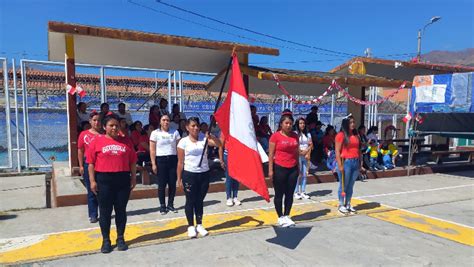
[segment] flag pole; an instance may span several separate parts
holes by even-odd
[[[233,56],[235,52],[235,47],[234,49],[228,63],[226,71],[220,90],[218,98],[216,102],[213,114],[215,114],[219,106],[222,96],[222,95],[225,85],[228,75],[233,60]],[[208,145],[208,139],[206,138],[203,151],[198,165],[200,168]],[[210,133],[216,122],[214,117],[212,117],[207,133],[210,134]]]

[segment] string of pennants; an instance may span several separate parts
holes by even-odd
[[[273,78],[277,84],[278,87],[282,92],[290,100],[296,104],[313,104],[320,103],[322,99],[326,96],[333,90],[337,90],[340,92],[349,100],[360,105],[372,105],[384,103],[384,102],[398,94],[401,89],[405,88],[406,84],[406,81],[401,84],[397,89],[387,96],[380,99],[374,101],[370,101],[362,100],[351,95],[334,80],[331,82],[330,86],[326,89],[324,93],[317,97],[311,100],[298,100],[291,96],[281,83],[277,75],[273,73]]]
[[[80,86],[76,86],[74,87],[68,84],[67,83],[66,89],[68,94],[73,95],[76,93],[82,98],[83,97],[86,95],[86,91],[81,87]]]

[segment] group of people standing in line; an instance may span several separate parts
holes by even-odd
[[[204,156],[201,161],[206,141],[208,146],[218,148],[222,168],[227,171],[227,151],[224,137],[211,134],[207,131],[202,131],[202,125],[197,117],[186,118],[174,105],[172,114],[167,113],[164,98],[157,107],[150,111],[150,123],[142,127],[141,122],[134,122],[131,126],[131,134],[127,131],[131,119],[126,114],[125,105],[119,104],[119,112],[115,114],[109,111],[106,103],[102,104],[100,112],[93,111],[89,114],[88,127],[80,133],[78,145],[80,171],[84,178],[88,193],[88,213],[91,224],[99,221],[103,240],[100,252],[107,253],[111,252],[110,230],[112,209],[115,210],[115,220],[117,228],[117,250],[124,250],[128,248],[124,236],[127,218],[126,208],[130,194],[136,184],[136,166],[150,160],[152,172],[158,176],[158,192],[161,214],[177,211],[173,204],[177,186],[182,187],[186,198],[185,213],[188,224],[187,234],[190,238],[209,235],[203,224],[203,202],[208,190],[210,181],[208,156]],[[264,116],[259,121],[252,107],[252,118],[257,121],[256,134],[263,147],[267,145],[269,155],[268,176],[272,180],[275,193],[274,199],[275,209],[278,216],[277,224],[283,227],[289,227],[296,224],[290,217],[293,198],[310,198],[306,191],[306,182],[312,156],[316,147],[334,151],[335,170],[341,178],[343,174],[346,179],[340,179],[338,194],[339,198],[339,211],[344,214],[357,212],[351,205],[352,194],[355,181],[361,171],[364,171],[362,141],[355,127],[355,122],[352,116],[343,119],[340,132],[336,134],[334,127],[327,125],[325,134],[321,132],[316,108],[305,118],[297,118],[296,123],[290,110],[286,110],[282,113],[276,133],[272,133]],[[239,185],[226,171],[226,184],[227,206],[241,205],[237,197]],[[168,190],[168,198],[166,202],[166,186]],[[317,144],[313,135],[317,136]]]

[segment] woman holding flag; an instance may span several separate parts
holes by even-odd
[[[297,181],[299,172],[299,146],[298,135],[292,131],[294,120],[291,113],[284,113],[281,117],[279,124],[279,130],[272,135],[269,141],[269,177],[273,180],[273,184],[275,192],[274,201],[275,208],[278,216],[278,224],[283,227],[288,227],[296,224],[289,218],[293,201],[293,195],[295,191]],[[283,196],[285,197],[284,202],[284,212],[282,207],[283,203]]]
[[[178,186],[182,184],[186,199],[185,206],[185,212],[188,223],[188,237],[195,238],[198,233],[202,236],[206,236],[209,232],[202,226],[203,214],[203,201],[208,191],[210,179],[209,174],[209,167],[208,160],[206,156],[202,157],[206,141],[209,146],[220,147],[220,140],[208,133],[206,135],[200,134],[199,119],[193,116],[187,120],[187,129],[190,134],[180,140],[177,147],[178,162],[177,171]],[[196,227],[194,223],[194,215],[196,218]]]
[[[360,141],[356,130],[355,121],[352,115],[350,115],[342,120],[341,131],[336,135],[335,142],[335,147],[337,166],[337,171],[339,178],[339,191],[338,189],[339,206],[338,210],[341,214],[346,215],[350,213],[356,213],[356,210],[351,205],[351,200],[353,192],[353,188],[356,180],[362,170],[364,170],[363,166],[362,155],[360,149]]]

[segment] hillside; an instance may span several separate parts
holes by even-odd
[[[470,66],[474,66],[474,48],[469,48],[464,50],[458,51],[432,51],[426,54],[423,54],[422,57],[423,61],[427,61],[433,63],[448,64],[463,65]]]

